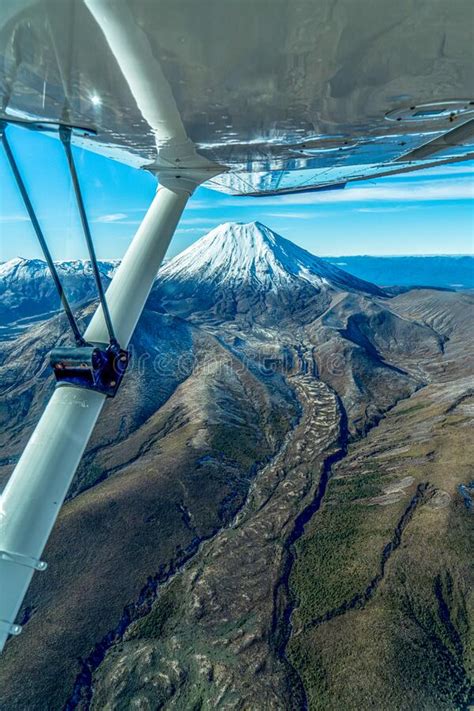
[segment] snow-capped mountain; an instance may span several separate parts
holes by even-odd
[[[257,319],[262,323],[273,322],[290,314],[298,313],[304,321],[307,313],[313,317],[326,308],[331,300],[331,295],[338,291],[353,292],[381,296],[385,293],[373,284],[361,280],[313,255],[277,234],[259,222],[244,223],[226,223],[217,227],[169,262],[160,270],[153,297],[161,300],[162,307],[185,316],[208,314],[211,320],[234,319],[249,321]]]
[[[303,280],[316,287],[333,287],[350,291],[354,290],[374,294],[381,294],[380,289],[373,284],[361,280],[317,257],[274,232],[269,228],[259,222],[241,223],[229,222],[218,226],[165,265],[160,271],[159,277],[162,283],[172,280],[188,281],[198,278],[204,282],[231,285],[250,284],[267,291],[274,291],[296,280]]]
[[[59,307],[59,298],[47,265],[45,261],[38,259],[27,259],[19,257],[0,264],[0,322],[11,321],[21,318],[26,318],[50,312]],[[71,302],[75,304],[79,304],[96,296],[96,289],[90,262],[86,260],[70,260],[56,263],[60,279]],[[117,260],[99,262],[99,268],[105,284],[110,280],[119,263]]]
[[[297,314],[304,320],[314,317],[328,306],[334,293],[339,291],[381,296],[385,294],[375,285],[357,278],[313,255],[258,222],[245,223],[226,223],[217,227],[161,268],[153,291],[150,306],[184,316],[218,321],[235,319],[248,322],[256,320],[264,324],[274,323],[290,314]],[[0,265],[0,324],[41,316],[59,308],[59,299],[47,265],[43,260],[16,258]],[[57,261],[59,276],[71,303],[77,306],[98,296],[89,260]],[[105,286],[119,264],[118,260],[99,262]]]

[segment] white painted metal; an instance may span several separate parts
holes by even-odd
[[[178,221],[189,197],[189,192],[171,190],[162,186],[158,190],[157,194],[107,291],[107,300],[117,339],[121,346],[125,347],[128,343],[141,313]],[[107,330],[100,306],[85,333],[86,340],[93,342],[107,341]]]
[[[195,146],[187,134],[171,88],[162,70],[161,64],[154,52],[145,28],[137,24],[128,4],[120,0],[113,2],[106,0],[85,0],[85,3],[100,29],[131,93],[141,116],[153,138],[156,150],[153,161],[146,167],[159,175],[161,184],[178,187],[189,180],[192,192],[193,186],[221,173],[224,169],[196,152]]]
[[[141,116],[151,130],[156,149],[152,169],[158,174],[161,186],[107,291],[106,297],[117,340],[123,348],[127,345],[131,337],[186,202],[197,184],[222,171],[220,167],[196,153],[194,145],[188,138],[171,90],[152,51],[146,33],[134,22],[126,3],[103,0],[84,0],[116,61]],[[56,390],[11,477],[0,500],[0,651],[10,633],[17,634],[20,630],[13,624],[33,574],[41,555],[105,400],[103,395],[67,386],[62,386]],[[101,307],[99,306],[85,333],[85,338],[92,342],[108,342],[108,334]],[[72,101],[70,84],[63,72],[65,93],[68,102]],[[53,20],[60,9],[56,3],[48,17]],[[100,57],[96,66],[100,70]],[[60,43],[57,37],[57,52]]]
[[[474,115],[473,29],[474,5],[473,0],[256,0],[4,0],[0,1],[0,116],[61,120],[97,130],[97,135],[82,139],[88,148],[139,167],[166,163],[188,167],[188,138],[198,154],[229,168],[229,173],[210,180],[209,186],[232,193],[262,193],[336,184],[406,168],[400,157],[437,138]],[[434,155],[436,163],[473,157],[474,141],[472,136],[459,144],[447,145]],[[410,169],[426,166],[423,153],[411,162]],[[173,137],[172,152],[166,157],[163,147]],[[435,112],[441,103],[449,102],[450,111]]]
[[[68,386],[62,386],[56,389],[21,457],[0,499],[0,651],[4,645],[9,633],[18,634],[20,630],[14,622],[35,569],[42,568],[38,563],[78,465],[104,403],[105,395]],[[123,347],[129,342],[178,221],[189,197],[189,193],[160,187],[107,292],[107,300],[118,340]],[[89,341],[107,342],[108,336],[100,306],[84,334]]]
[[[100,27],[130,89],[144,119],[153,132],[156,142],[162,143],[172,140],[175,144],[189,141],[169,85],[164,76],[159,62],[154,55],[144,29],[137,24],[128,5],[120,0],[112,3],[105,0],[85,0],[86,5]],[[155,100],[158,93],[159,101]]]

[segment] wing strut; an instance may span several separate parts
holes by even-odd
[[[78,208],[92,268],[101,305],[109,336],[109,340],[111,345],[117,344],[117,342],[104,291],[99,270],[94,246],[85,209],[71,146],[71,139],[72,129],[67,126],[60,126],[59,131],[59,136],[64,147],[76,198]]]
[[[72,127],[59,124],[59,136],[64,147],[75,195],[102,310],[108,334],[109,342],[107,346],[101,343],[88,343],[80,331],[61,283],[58,273],[28,194],[6,134],[5,122],[2,123],[2,140],[11,168],[45,257],[75,338],[76,346],[55,348],[50,355],[50,360],[56,379],[60,383],[71,383],[78,387],[93,389],[110,397],[115,397],[128,365],[130,353],[121,348],[116,338],[114,329],[101,279],[93,242],[85,209],[71,146]]]
[[[57,290],[64,310],[75,338],[76,344],[80,346],[85,344],[85,340],[81,334],[75,318],[61,283],[58,273],[48,246],[30,199],[9,143],[6,133],[7,122],[0,120],[0,131],[1,141],[10,166],[30,219]]]
[[[44,570],[47,566],[41,559],[45,545],[106,398],[103,393],[66,384],[56,388],[40,420],[10,478],[0,499],[0,651],[4,645],[9,634],[20,634],[21,628],[15,620],[35,570]],[[160,186],[143,221],[107,291],[107,300],[117,339],[126,347],[141,313],[158,270],[190,193]],[[88,342],[106,342],[108,335],[103,309],[99,306],[84,335]]]
[[[127,4],[102,0],[85,0],[87,6],[102,31],[144,118],[155,134],[157,150],[156,161],[150,169],[159,176],[160,185],[154,199],[106,292],[106,308],[99,306],[84,334],[84,339],[91,344],[107,343],[109,336],[108,325],[113,324],[113,335],[122,347],[126,348],[140,316],[183,209],[196,186],[223,171],[222,167],[212,163],[198,154],[186,133],[170,88],[144,33],[134,22]],[[106,399],[106,392],[67,384],[56,388],[0,498],[0,651],[4,645],[9,634],[18,634],[22,629],[15,621],[34,571],[46,568],[41,556],[78,465]],[[87,225],[83,222],[87,238]]]

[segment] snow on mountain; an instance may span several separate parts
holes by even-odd
[[[152,307],[169,311],[182,317],[210,323],[220,323],[224,321],[237,321],[248,326],[257,323],[265,327],[273,327],[280,321],[290,318],[306,323],[328,308],[335,292],[353,292],[366,295],[384,295],[377,286],[358,279],[317,257],[280,236],[259,222],[245,223],[226,223],[213,230],[169,262],[160,270],[150,303]]]
[[[259,222],[229,223],[217,227],[176,257],[165,264],[159,272],[150,303],[155,308],[162,308],[186,317],[196,315],[214,320],[231,319],[257,320],[267,323],[291,314],[302,314],[302,319],[320,313],[327,307],[334,291],[355,292],[370,295],[383,295],[382,291],[374,285],[354,277],[283,238]],[[16,258],[0,265],[0,323],[6,323],[46,314],[59,308],[59,301],[54,284],[44,260]],[[75,306],[97,297],[90,261],[81,260],[57,262],[58,272],[69,299]],[[105,286],[119,264],[118,260],[99,262]]]
[[[59,298],[53,281],[45,261],[38,259],[27,259],[19,257],[0,264],[0,322],[8,322],[21,318],[25,318],[49,312],[59,307]],[[69,298],[72,303],[79,304],[96,296],[96,288],[90,262],[86,260],[71,260],[56,263],[59,276]],[[108,283],[119,263],[117,260],[99,262],[99,268],[104,280],[104,284]]]
[[[380,289],[374,285],[356,278],[310,253],[274,232],[260,222],[242,223],[227,222],[217,227],[169,262],[159,272],[159,281],[164,284],[170,281],[188,281],[198,279],[201,283],[234,286],[247,284],[268,291],[275,291],[297,280],[302,280],[316,287],[330,287],[345,290],[354,290],[374,294],[381,294]]]
[[[18,257],[5,262],[0,263],[0,282],[3,286],[7,283],[22,282],[26,282],[36,278],[45,279],[50,279],[50,273],[47,265],[45,261],[40,259],[29,259]],[[71,260],[69,261],[59,261],[55,263],[60,276],[75,275],[79,276],[82,275],[92,276],[92,270],[90,260]],[[99,269],[102,275],[108,278],[111,278],[120,261],[118,260],[99,261]]]

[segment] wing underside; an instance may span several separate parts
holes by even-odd
[[[433,13],[433,0],[367,0],[334,2],[330,0],[179,0],[128,0],[125,4],[136,31],[147,45],[147,55],[161,77],[152,91],[170,93],[187,136],[201,156],[222,167],[223,173],[207,181],[207,187],[233,194],[259,195],[342,187],[345,183],[474,157],[474,80],[472,71],[474,5],[468,0],[436,0],[437,11]],[[3,0],[0,9],[0,89],[2,100],[0,118],[57,121],[91,130],[80,139],[85,147],[129,164],[154,170],[170,139],[161,130],[160,117],[153,117],[134,95],[108,41],[85,0]]]

